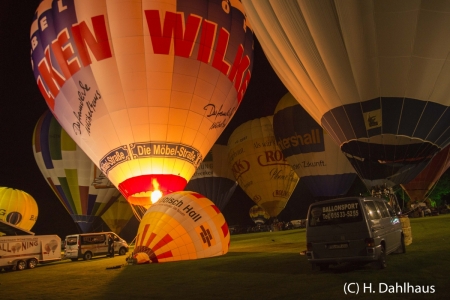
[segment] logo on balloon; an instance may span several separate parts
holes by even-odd
[[[238,160],[233,164],[231,168],[236,180],[240,180],[238,179],[245,173],[250,170],[250,165],[249,161],[245,160]]]
[[[365,125],[367,130],[380,127],[382,126],[382,113],[381,109],[377,109],[369,112],[365,112],[363,113]]]

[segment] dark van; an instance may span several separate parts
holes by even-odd
[[[335,199],[314,203],[309,207],[306,231],[307,243],[306,255],[313,268],[326,269],[331,265],[347,262],[354,263],[366,263],[373,262],[380,268],[386,268],[386,255],[395,252],[406,253],[404,236],[399,218],[387,201],[381,198],[365,197]]]

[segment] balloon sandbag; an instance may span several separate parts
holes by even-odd
[[[0,220],[11,224],[19,227],[25,230],[30,230],[35,224],[37,220],[38,216],[38,207],[36,202],[34,198],[29,194],[21,190],[5,187],[0,187]]]
[[[213,202],[200,194],[188,191],[181,191],[169,194],[163,197],[157,202],[151,206],[143,217],[138,230],[133,256],[137,263],[144,263],[149,262],[153,263],[197,259],[223,255],[229,251],[230,235],[224,216]]]
[[[216,0],[165,1],[125,0],[121,1],[91,0],[63,1],[47,0],[40,3],[32,22],[30,36],[32,65],[35,81],[50,109],[65,130],[130,202],[143,206],[150,205],[150,196],[157,186],[163,194],[183,190],[188,181],[236,112],[247,89],[253,64],[253,33],[247,22],[241,2]]]

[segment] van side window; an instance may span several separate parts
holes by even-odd
[[[105,235],[101,234],[97,235],[81,236],[81,242],[83,245],[92,244],[101,244],[106,242]]]
[[[390,217],[389,212],[388,212],[384,203],[384,201],[380,200],[382,201],[374,201],[380,212],[381,212],[382,218],[386,218]]]
[[[381,218],[373,201],[365,201],[365,208],[370,219],[373,220],[377,220]]]

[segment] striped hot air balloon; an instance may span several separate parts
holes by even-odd
[[[203,195],[193,192],[181,191],[169,194],[163,197],[149,208],[141,221],[136,238],[136,243],[133,254],[138,263],[152,262],[153,263],[186,260],[205,258],[226,254],[229,248],[230,238],[227,222],[217,206]]]
[[[35,127],[33,137],[33,149],[36,162],[42,174],[60,201],[74,220],[79,226],[83,232],[88,232],[98,216],[99,218],[121,195],[119,191],[107,178],[65,131],[54,117],[50,111],[46,111],[40,118]]]

